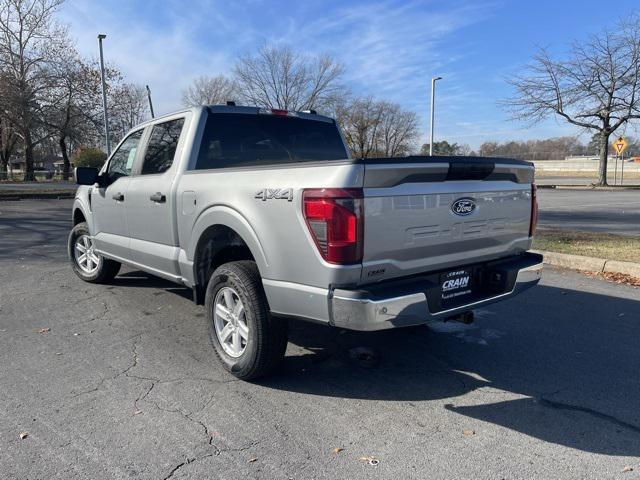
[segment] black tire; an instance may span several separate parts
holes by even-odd
[[[254,261],[237,261],[224,264],[216,269],[209,280],[205,296],[205,305],[211,340],[215,351],[225,369],[238,378],[244,380],[255,380],[273,373],[283,360],[287,344],[287,320],[271,315],[257,266]],[[223,287],[230,287],[236,292],[244,307],[244,316],[249,333],[243,352],[239,357],[232,357],[224,350],[216,333],[214,322],[215,297]]]
[[[76,275],[83,280],[90,283],[107,283],[113,280],[118,273],[121,267],[121,263],[97,255],[98,259],[97,269],[91,272],[87,272],[79,265],[75,247],[77,239],[84,235],[91,236],[86,221],[76,225],[70,232],[68,240],[68,253],[70,262],[73,270]]]

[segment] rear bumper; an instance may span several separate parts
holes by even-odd
[[[434,319],[448,317],[514,296],[538,283],[542,273],[542,255],[527,252],[523,255],[475,266],[479,270],[489,273],[498,272],[506,279],[499,288],[480,285],[478,292],[473,294],[466,303],[441,308],[434,296],[439,294],[438,273],[415,278],[383,283],[367,288],[356,290],[334,289],[330,301],[330,323],[338,327],[355,330],[370,331],[422,324]]]

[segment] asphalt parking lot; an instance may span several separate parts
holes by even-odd
[[[67,264],[65,246],[71,200],[0,202],[0,471],[5,479],[133,478],[138,479],[220,478],[229,479],[446,478],[511,479],[640,478],[640,290],[567,271],[547,269],[540,286],[516,298],[478,311],[476,323],[470,326],[452,323],[371,334],[352,333],[301,323],[292,324],[285,366],[278,376],[253,384],[235,380],[220,368],[210,347],[203,309],[190,301],[190,291],[126,268],[111,286],[89,285],[75,277]],[[362,362],[350,354],[356,346],[375,352],[374,360]]]

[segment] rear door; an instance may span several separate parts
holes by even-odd
[[[136,167],[135,175],[131,177],[127,199],[126,210],[133,260],[159,273],[178,275],[179,269],[177,262],[178,254],[178,242],[176,228],[174,182],[176,176],[179,153],[180,141],[186,120],[186,116],[180,116],[146,127],[150,129],[147,144]]]
[[[366,283],[414,274],[458,267],[517,254],[530,248],[529,228],[531,216],[533,167],[525,162],[495,159],[470,159],[451,157],[416,157],[400,163],[392,163],[391,159],[368,161],[365,166],[364,196],[365,228],[362,282]]]
[[[94,241],[97,249],[109,255],[130,261],[131,255],[129,240],[129,231],[126,219],[125,207],[127,203],[130,177],[138,151],[143,132],[142,128],[130,134],[119,146],[111,156],[105,172],[108,179],[108,185],[104,188],[92,187],[91,198],[91,208],[93,212]]]

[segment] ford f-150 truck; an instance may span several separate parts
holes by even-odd
[[[538,216],[533,164],[511,159],[442,156],[422,157],[352,159],[335,120],[312,112],[297,112],[230,105],[198,107],[151,120],[129,131],[101,169],[76,168],[76,181],[80,184],[74,201],[68,250],[72,268],[83,281],[102,283],[114,279],[123,263],[193,289],[194,300],[205,306],[213,347],[225,367],[240,379],[254,379],[270,373],[285,355],[288,318],[304,319],[346,329],[376,330],[415,325],[468,313],[475,308],[513,296],[539,282],[542,269],[542,256],[529,252]]]

